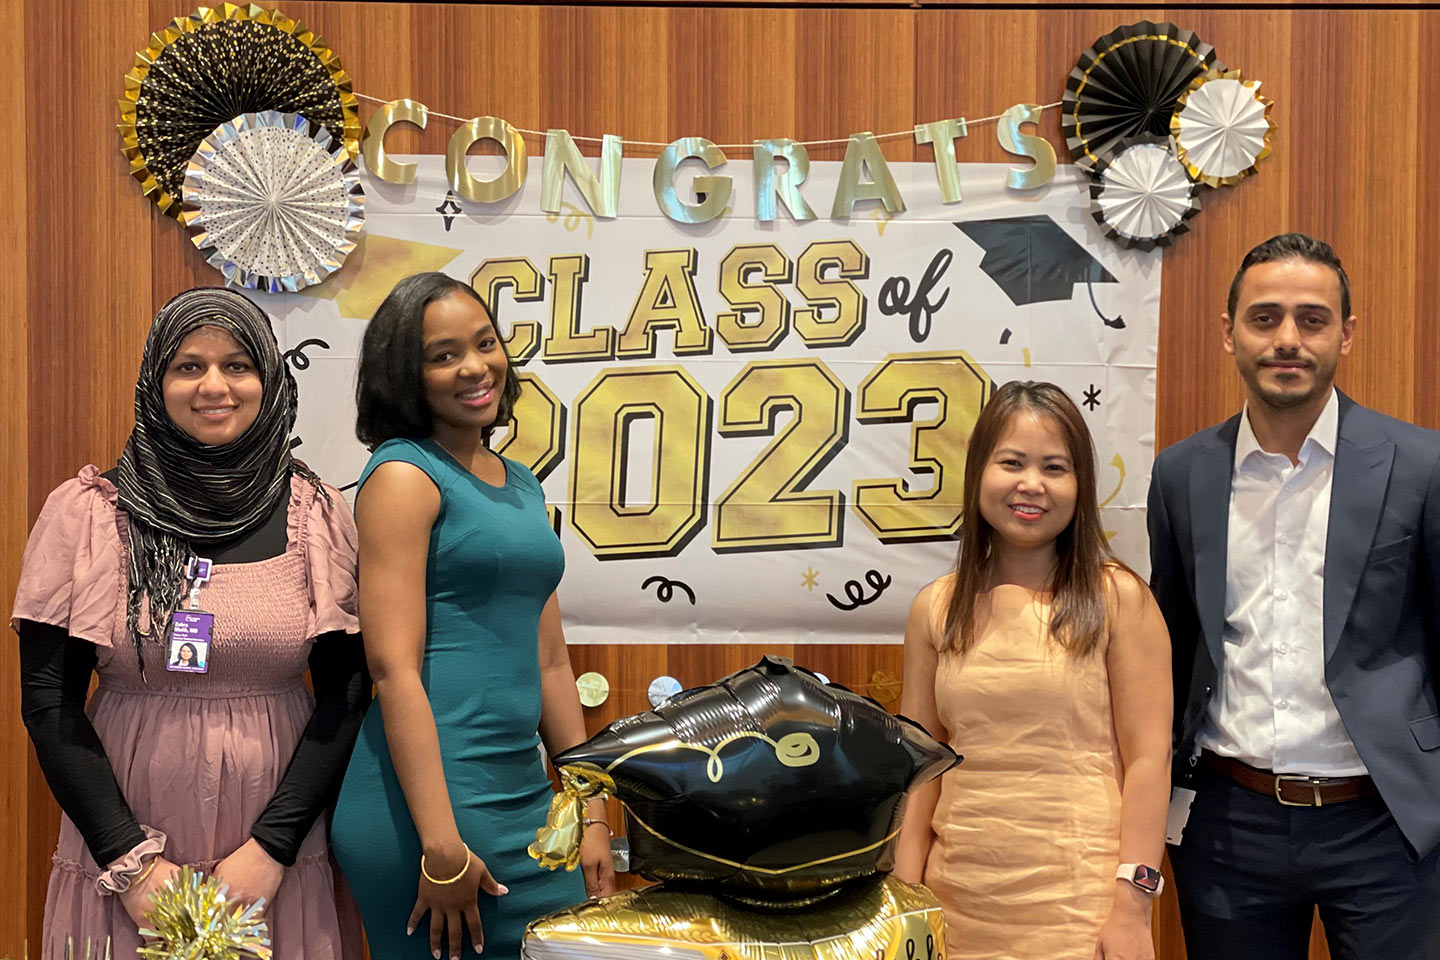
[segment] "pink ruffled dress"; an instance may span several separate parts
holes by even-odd
[[[98,646],[98,686],[87,709],[111,763],[119,786],[139,822],[167,834],[166,859],[207,871],[249,839],[251,826],[269,803],[312,712],[313,699],[303,681],[312,639],[333,630],[356,634],[356,531],[347,503],[332,487],[328,504],[304,479],[292,478],[285,553],[253,564],[217,564],[200,595],[201,608],[215,615],[210,670],[205,675],[168,672],[160,643],[145,644],[145,681],[141,680],[133,641],[126,633],[127,517],[117,504],[117,489],[92,465],[51,493],[28,541],[13,617],[56,625]],[[326,960],[361,957],[358,915],[331,861],[323,818],[313,826],[266,913],[276,960]],[[108,937],[111,957],[132,957],[142,941],[118,897],[99,895],[95,883],[100,872],[73,823],[63,816],[45,903],[42,960],[65,957],[67,940],[73,942],[76,956],[103,956]]]

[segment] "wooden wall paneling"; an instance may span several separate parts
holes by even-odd
[[[151,259],[143,242],[150,214],[119,153],[117,100],[123,90],[121,79],[152,30],[143,0],[54,5],[31,2],[24,4],[25,30],[12,33],[25,44],[12,61],[24,77],[25,132],[16,155],[32,174],[22,212],[27,232],[14,279],[24,278],[25,292],[6,297],[7,308],[24,310],[27,319],[7,328],[7,337],[24,336],[27,375],[7,382],[6,392],[25,389],[26,401],[5,411],[6,418],[26,418],[12,435],[24,438],[24,445],[5,448],[24,465],[26,482],[6,498],[7,549],[12,527],[29,527],[51,489],[87,463],[111,464],[130,426],[135,365],[149,321]],[[25,797],[18,822],[26,834],[22,865],[24,926],[0,925],[0,953],[22,955],[27,943],[38,943],[50,857],[58,831],[58,811],[13,712],[8,709],[0,731],[6,760],[23,754],[25,762],[7,768],[7,780]],[[12,598],[18,554],[6,551],[6,596]],[[5,687],[13,690],[17,673],[6,670]]]
[[[1408,354],[1414,342],[1412,305],[1421,274],[1404,266],[1414,262],[1417,239],[1416,174],[1419,159],[1416,122],[1420,77],[1419,14],[1412,11],[1308,11],[1295,13],[1296,40],[1291,49],[1292,81],[1307,95],[1296,99],[1294,127],[1306,135],[1306,148],[1288,152],[1294,227],[1329,239],[1336,247],[1350,275],[1359,322],[1355,347],[1339,378],[1340,386],[1368,405],[1405,420],[1413,416],[1414,365],[1395,362]]]
[[[26,166],[43,173],[51,188],[41,195],[51,201],[30,207],[28,277],[31,315],[46,322],[30,324],[31,404],[53,428],[31,434],[29,503],[33,517],[51,488],[89,462],[103,463],[116,456],[132,422],[134,375],[151,314],[151,261],[145,244],[135,242],[149,233],[153,206],[143,201],[119,151],[117,100],[123,91],[122,79],[151,32],[151,19],[142,0],[104,4],[27,5],[27,15],[45,23],[32,32],[26,55],[27,106],[36,125]],[[83,54],[73,47],[76,37],[87,38]]]
[[[663,9],[630,10],[590,6],[586,7],[548,7],[541,10],[537,82],[539,94],[537,129],[564,128],[573,134],[594,137],[610,134],[641,140],[667,141],[681,135],[669,131],[669,99],[674,75],[692,70],[687,58],[671,49],[668,26],[671,12]],[[655,155],[654,149],[626,148],[626,155]],[[599,144],[580,142],[587,155],[598,155]],[[580,204],[578,194],[567,184],[565,195],[569,202]],[[535,154],[543,153],[543,144],[536,144]]]
[[[886,10],[846,10],[808,9],[797,11],[792,95],[796,104],[794,140],[839,139],[856,132],[884,133],[912,129],[915,121],[915,104],[913,67],[916,21],[915,15]],[[911,160],[916,153],[912,137],[882,141],[883,154],[889,161]],[[809,148],[811,160],[841,160],[845,155],[845,144]],[[828,216],[828,197],[822,203],[811,200],[820,219]]]
[[[730,10],[772,7],[830,7],[844,9],[859,7],[905,10],[959,10],[1035,8],[1052,9],[1057,6],[1056,0],[625,0],[626,5],[641,7],[713,7]],[[1187,8],[1228,8],[1251,9],[1260,6],[1286,9],[1320,7],[1374,9],[1433,6],[1433,0],[1311,0],[1264,0],[1263,4],[1254,0],[1172,0],[1166,7],[1183,12]],[[601,4],[608,0],[538,0],[543,4]],[[503,3],[520,3],[526,0],[491,0]],[[417,0],[421,3],[447,2],[447,0]],[[1078,6],[1084,0],[1072,0]]]
[[[667,673],[677,679],[683,687],[691,687],[708,683],[735,671],[752,666],[766,655],[794,658],[797,648],[791,644],[777,643],[738,643],[736,644],[670,645],[667,649]]]
[[[1018,42],[1018,38],[1036,36],[1041,22],[1050,15],[1029,11],[993,11],[922,10],[915,15],[914,83],[915,97],[913,123],[962,117],[970,121],[967,136],[954,145],[959,162],[1013,162],[1023,167],[1031,162],[1006,154],[997,142],[995,122],[975,124],[1018,103],[1047,104],[1058,100],[1060,90],[1053,63],[1045,63],[1044,49],[1040,44]],[[1056,111],[1046,111],[1037,133],[1056,143],[1059,128]],[[934,153],[930,146],[916,146],[914,160],[933,163]],[[1057,146],[1058,161],[1065,162],[1064,149]]]
[[[5,452],[0,467],[0,487],[5,493],[0,515],[0,597],[13,598],[19,575],[20,561],[28,533],[27,468],[30,425],[28,397],[28,313],[27,294],[29,190],[15,190],[0,221],[0,247],[8,252],[7,270],[0,271],[0,412],[0,451]],[[0,955],[21,953],[28,916],[34,912],[28,852],[30,792],[28,788],[31,761],[27,737],[21,721],[18,678],[18,647],[8,636],[0,641],[0,764],[6,788],[0,790],[0,848],[9,852],[4,870],[6,895],[0,898]],[[23,0],[0,0],[0,18],[11,27],[0,38],[0,60],[18,66],[25,64],[26,13]],[[32,117],[24,90],[12,98],[10,145],[13,157],[24,158],[30,141]]]
[[[1422,163],[1417,163],[1413,171],[1415,185],[1417,234],[1414,260],[1409,264],[1396,264],[1395,269],[1409,271],[1416,279],[1413,302],[1410,307],[1414,322],[1415,341],[1410,363],[1414,366],[1415,423],[1434,429],[1440,429],[1440,317],[1437,312],[1440,302],[1440,231],[1440,179]],[[1435,97],[1427,95],[1419,97],[1414,125],[1421,138],[1418,149],[1422,156],[1429,156],[1432,150],[1440,155],[1440,105]],[[1440,42],[1440,17],[1429,15],[1420,18],[1420,48],[1426,57]],[[1373,317],[1371,322],[1383,322],[1383,318]]]
[[[755,139],[793,137],[798,116],[809,106],[793,93],[800,76],[796,62],[797,50],[803,45],[797,12],[786,8],[757,9],[742,19],[712,7],[677,8],[669,13],[669,39],[672,61],[681,65],[670,79],[670,103],[661,141],[686,136],[703,136],[719,144],[747,144]],[[729,159],[750,160],[753,152],[748,148],[726,150]],[[749,189],[749,184],[736,183],[735,190]]]

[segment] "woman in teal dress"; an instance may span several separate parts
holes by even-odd
[[[359,481],[356,509],[360,546],[360,617],[379,706],[365,721],[341,790],[332,827],[332,844],[361,908],[373,960],[460,956],[465,940],[494,958],[516,959],[529,921],[613,888],[603,806],[590,809],[581,856],[584,875],[545,871],[525,851],[545,819],[552,791],[538,746],[555,754],[587,737],[554,593],[563,569],[563,548],[547,521],[542,487],[527,468],[488,450],[490,430],[507,421],[520,389],[489,311],[472,287],[438,272],[401,280],[378,309],[363,337],[357,391],[357,434],[374,452]]]

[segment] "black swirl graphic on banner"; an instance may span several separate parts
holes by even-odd
[[[330,345],[324,340],[316,338],[310,338],[303,341],[295,347],[283,353],[283,359],[292,364],[295,370],[306,370],[310,365],[312,359],[304,352],[308,347],[317,346],[326,350],[330,349]]]
[[[856,580],[848,580],[843,587],[849,603],[842,601],[827,592],[826,598],[836,608],[848,612],[876,601],[892,583],[892,577],[882,574],[877,570],[872,568],[865,573],[865,581],[875,592],[867,596],[861,583]]]
[[[669,603],[673,598],[675,589],[679,589],[685,593],[691,605],[695,605],[696,601],[695,593],[690,586],[682,581],[672,579],[657,575],[644,580],[641,587],[642,591],[648,590],[653,584],[657,584],[656,597],[661,603]]]

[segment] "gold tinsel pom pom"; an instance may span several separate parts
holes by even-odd
[[[227,887],[214,877],[205,876],[186,866],[152,897],[153,907],[145,914],[149,927],[140,929],[141,935],[156,941],[138,949],[138,956],[163,960],[268,960],[272,955],[267,925],[261,918],[264,900],[248,905],[231,903],[226,897]]]

